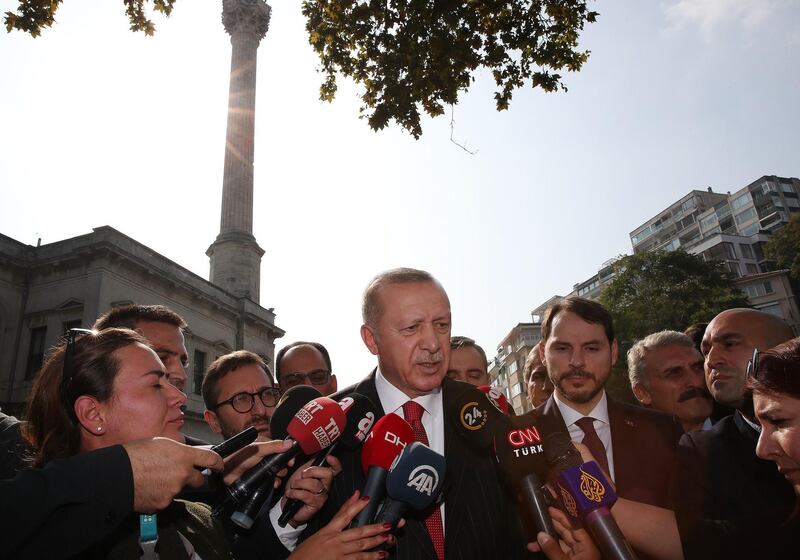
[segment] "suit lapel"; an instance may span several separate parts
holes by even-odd
[[[633,432],[636,428],[636,421],[625,413],[624,408],[613,400],[608,397],[608,413],[612,444],[612,452],[615,476],[614,481],[619,495],[626,491],[626,482],[635,478],[638,474],[635,455],[631,454],[630,442],[638,441]]]

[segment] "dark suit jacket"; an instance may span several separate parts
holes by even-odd
[[[608,397],[608,412],[611,432],[616,491],[619,496],[631,500],[667,508],[672,508],[678,460],[678,442],[683,432],[680,422],[673,416],[652,410],[615,401]],[[552,395],[543,405],[530,413],[539,417],[545,433],[568,430]]]
[[[680,442],[681,469],[678,490],[677,516],[686,559],[711,557],[744,558],[762,557],[779,558],[796,558],[800,552],[800,543],[781,544],[781,537],[792,536],[786,531],[775,532],[789,516],[795,504],[795,496],[791,485],[778,471],[774,462],[758,458],[755,453],[758,434],[738,412],[717,422],[709,431],[696,431],[685,434]],[[778,547],[767,551],[762,546]]]
[[[447,469],[444,486],[445,520],[445,557],[452,560],[503,559],[524,558],[528,557],[513,505],[500,482],[495,460],[490,450],[474,448],[459,434],[458,417],[461,406],[470,399],[484,401],[485,395],[470,385],[445,378],[442,385],[444,435]],[[362,490],[365,480],[361,467],[360,452],[343,452],[337,454],[343,465],[343,472],[335,477],[329,498],[319,514],[307,528],[304,536],[308,536],[329,521],[356,489]],[[406,526],[397,533],[398,545],[390,554],[395,558],[403,560],[436,559],[435,552],[421,515],[411,513],[406,518]],[[336,398],[355,392],[370,398],[378,408],[377,420],[385,414],[375,387],[375,371],[364,380],[338,393]]]

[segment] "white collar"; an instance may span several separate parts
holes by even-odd
[[[589,416],[606,424],[609,424],[608,409],[608,403],[605,391],[603,389],[601,398],[589,414],[584,415],[575,410],[566,403],[559,399],[558,391],[553,391],[553,398],[561,414],[566,426],[569,427],[585,416]]]
[[[409,400],[413,400],[422,406],[425,411],[435,418],[441,417],[442,405],[442,397],[441,386],[426,394],[412,399],[388,380],[386,378],[378,367],[376,370],[375,381],[376,391],[386,414],[396,412]],[[404,416],[401,411],[401,416]]]

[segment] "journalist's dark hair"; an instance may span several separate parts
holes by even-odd
[[[182,329],[187,328],[187,323],[175,312],[163,305],[150,305],[130,304],[113,308],[99,317],[94,324],[93,329],[98,331],[108,328],[119,328],[136,329],[139,322],[153,322],[170,324]]]
[[[262,368],[266,373],[269,378],[272,385],[275,384],[270,368],[263,359],[259,355],[249,351],[243,350],[239,350],[219,357],[210,365],[204,375],[202,386],[202,395],[206,409],[210,410],[214,410],[218,399],[218,392],[217,387],[219,380],[229,373],[244,365],[254,364]]]
[[[475,348],[482,358],[483,362],[485,365],[484,369],[488,369],[488,362],[486,354],[483,348],[476,343],[474,339],[464,336],[454,336],[450,338],[450,346],[451,350],[462,348]]]
[[[557,301],[548,307],[544,314],[542,325],[542,340],[546,342],[549,338],[552,331],[552,323],[559,313],[566,312],[570,312],[574,313],[587,322],[595,324],[600,324],[603,328],[610,345],[615,338],[613,323],[613,319],[609,312],[600,304],[594,301],[574,296],[570,296]]]
[[[755,375],[748,377],[747,384],[748,389],[756,392],[790,396],[794,398],[800,399],[800,336],[776,346],[768,351],[759,354],[758,362],[758,369]]]

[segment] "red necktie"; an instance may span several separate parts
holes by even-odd
[[[609,468],[606,450],[595,429],[593,424],[594,418],[586,416],[574,422],[585,433],[582,443],[587,446],[597,462],[604,470],[610,476]]]
[[[425,524],[433,544],[438,560],[444,560],[444,552],[445,546],[442,519],[440,508],[437,504],[425,519]],[[405,419],[412,427],[416,440],[426,445],[429,445],[427,434],[421,420],[424,410],[421,405],[413,401],[408,401],[403,406],[403,411]]]

